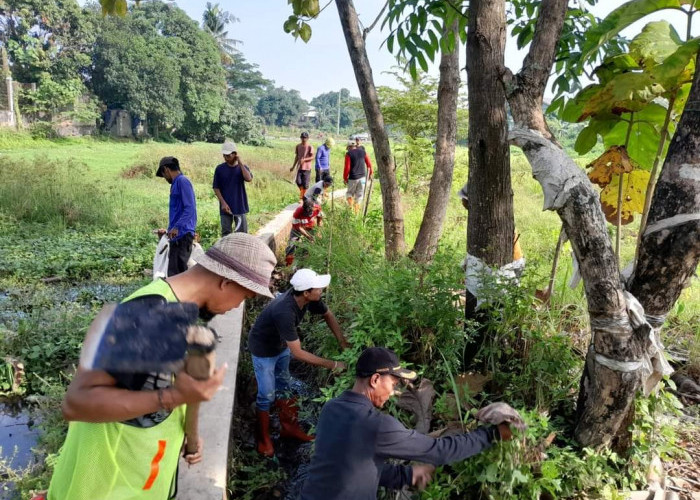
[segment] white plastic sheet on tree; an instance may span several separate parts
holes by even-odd
[[[483,304],[489,302],[493,295],[492,286],[485,286],[485,281],[498,287],[517,286],[525,266],[526,261],[524,257],[505,265],[498,269],[494,269],[475,256],[467,253],[466,264],[466,287],[469,292],[477,298],[477,308]]]

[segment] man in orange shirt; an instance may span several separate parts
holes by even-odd
[[[300,192],[300,201],[303,203],[304,196],[306,191],[309,187],[310,181],[312,164],[314,160],[314,151],[313,146],[309,144],[309,136],[308,132],[301,132],[301,142],[296,146],[294,163],[290,170],[290,172],[298,167],[298,171],[296,177],[296,184],[299,188]]]

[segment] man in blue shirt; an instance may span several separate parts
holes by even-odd
[[[160,162],[155,176],[164,178],[171,186],[170,190],[169,211],[169,222],[167,233],[169,240],[169,251],[168,276],[174,276],[187,270],[187,263],[191,255],[197,218],[195,197],[192,183],[182,174],[177,157],[163,157]]]
[[[216,167],[213,182],[213,190],[220,204],[220,210],[222,237],[234,231],[248,233],[246,215],[249,211],[245,182],[252,182],[253,176],[249,167],[243,164],[239,155],[235,143],[227,140],[222,146],[222,152],[225,162]],[[238,223],[234,229],[233,225],[234,216]]]
[[[315,167],[316,177],[315,182],[318,183],[326,175],[330,175],[330,150],[334,145],[335,143],[332,137],[328,137],[323,144],[317,150],[315,158]]]

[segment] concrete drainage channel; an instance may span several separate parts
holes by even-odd
[[[244,307],[244,303],[237,308],[214,318],[210,324],[221,336],[223,341],[216,348],[217,366],[228,362],[228,369],[222,387],[211,401],[202,405],[200,412],[200,434],[204,442],[204,454],[202,462],[189,468],[181,460],[178,481],[178,491],[177,498],[181,500],[219,499],[227,499],[228,462],[231,423],[233,416],[237,374]],[[288,206],[256,233],[279,256],[284,249],[291,229],[293,212],[300,205],[296,203]],[[336,200],[344,198],[345,189],[334,191],[330,196]]]

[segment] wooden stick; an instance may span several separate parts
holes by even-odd
[[[215,366],[215,349],[216,338],[214,333],[211,329],[201,326],[192,326],[187,331],[188,353],[185,363],[185,372],[197,380],[205,380],[212,376]],[[199,440],[198,423],[198,416],[200,403],[187,404],[185,426],[185,431],[187,438],[185,450],[186,455],[197,453]]]

